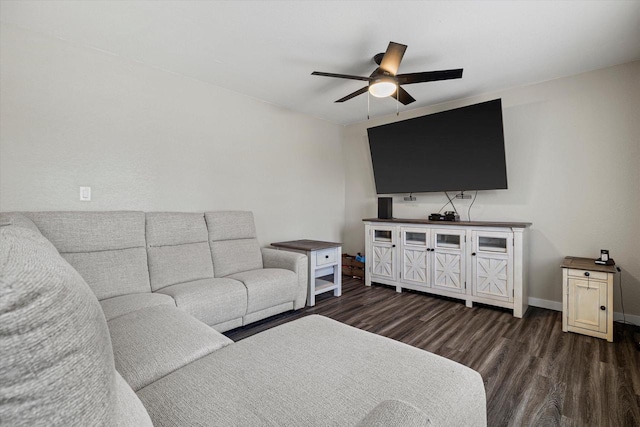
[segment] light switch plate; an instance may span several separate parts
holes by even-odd
[[[80,201],[91,201],[91,187],[80,187]]]

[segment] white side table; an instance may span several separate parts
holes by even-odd
[[[604,339],[613,343],[613,278],[616,271],[614,266],[595,264],[593,259],[574,257],[566,257],[561,266],[563,270],[563,331],[578,333]]]
[[[333,290],[335,297],[341,296],[341,244],[339,243],[310,240],[297,240],[293,241],[272,243],[271,246],[281,250],[285,250],[300,253],[307,255],[308,261],[308,287],[307,306],[314,306],[316,295]],[[333,274],[333,281],[324,280],[319,278]]]

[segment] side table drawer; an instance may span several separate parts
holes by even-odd
[[[576,269],[568,269],[568,275],[572,277],[587,279],[585,278],[588,277],[593,280],[598,280],[607,281],[608,277],[608,273],[595,271],[591,271]]]
[[[322,250],[316,252],[316,265],[321,266],[329,264],[335,264],[337,261],[337,248],[331,248]]]

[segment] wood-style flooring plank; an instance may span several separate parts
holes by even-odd
[[[557,426],[561,425],[561,409],[565,393],[565,387],[564,383],[557,383],[552,381],[548,378],[540,375],[534,375],[532,382],[524,391],[522,400],[517,406],[516,411],[509,422],[510,426],[532,425],[547,426]]]
[[[337,298],[328,293],[317,296],[316,306],[281,314],[225,334],[236,341],[284,323],[312,314],[321,314],[357,328],[388,337],[448,358],[478,371],[483,378],[487,397],[487,419],[490,426],[640,426],[640,353],[632,342],[633,330],[616,323],[613,343],[587,336],[562,332],[562,315],[558,312],[531,307],[522,319],[513,318],[511,311],[492,307],[476,306],[468,309],[462,302],[411,291],[395,292],[395,288],[381,285],[367,287],[359,280],[343,277],[343,295]]]

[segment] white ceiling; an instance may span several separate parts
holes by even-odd
[[[0,21],[67,40],[73,43],[110,52],[119,56],[226,88],[289,109],[344,124],[365,120],[367,113],[367,94],[336,105],[335,100],[362,87],[364,82],[310,76],[313,70],[349,74],[368,75],[374,70],[373,55],[384,51],[390,40],[408,45],[399,73],[456,68],[464,68],[463,79],[408,85],[404,87],[418,101],[400,110],[426,106],[446,101],[547,80],[640,59],[640,1],[378,1],[372,2],[332,1],[4,1],[0,2]],[[371,97],[371,116],[395,112],[396,100]]]

